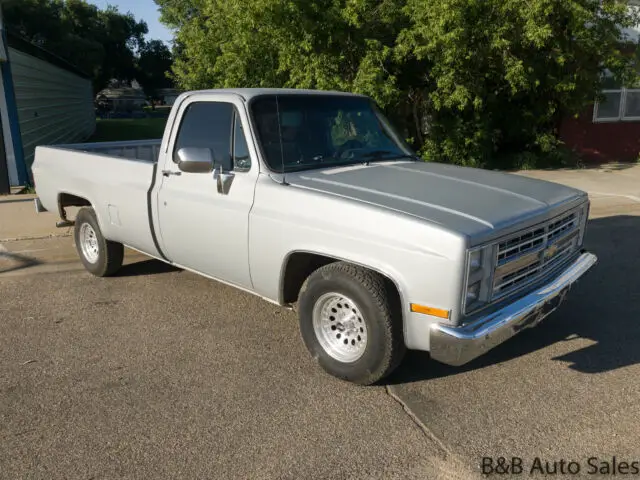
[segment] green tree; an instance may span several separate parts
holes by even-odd
[[[346,90],[372,95],[427,158],[477,166],[495,165],[514,152],[528,151],[546,156],[557,148],[556,130],[559,118],[580,112],[598,93],[607,69],[620,81],[630,82],[635,74],[633,61],[635,45],[621,38],[620,28],[638,24],[638,14],[623,1],[598,0],[375,0],[155,0],[162,12],[162,20],[176,31],[176,44],[173,77],[183,88],[244,87],[266,86]]]
[[[84,0],[22,0],[18,2],[10,2],[3,6],[5,24],[8,30],[57,55],[91,75],[96,92],[104,87],[110,79],[132,80],[136,73],[136,52],[144,43],[144,36],[148,31],[145,21],[137,21],[131,13],[123,14],[113,7],[102,10]]]
[[[137,60],[137,71],[136,78],[144,89],[147,96],[152,98],[156,98],[158,89],[173,87],[173,82],[168,75],[171,69],[173,61],[171,52],[165,43],[159,40],[153,40],[145,43],[139,50],[139,56]]]
[[[190,88],[244,86],[284,86],[329,89],[355,89],[374,95],[383,103],[387,103],[398,94],[394,78],[392,53],[397,33],[403,25],[402,0],[362,0],[345,3],[334,0],[255,0],[157,0],[162,12],[163,21],[176,30],[176,42],[180,49],[176,56],[173,70],[175,79],[183,86]]]
[[[506,155],[524,151],[548,153],[557,147],[556,131],[559,121],[565,116],[581,112],[598,95],[607,68],[622,82],[631,82],[636,75],[630,52],[635,50],[635,44],[620,38],[621,28],[636,25],[639,19],[636,11],[629,9],[626,2],[579,0],[408,0],[405,10],[412,20],[411,25],[399,34],[396,52],[400,59],[412,58],[429,63],[423,109],[429,121],[429,134],[424,147],[425,156],[475,165],[487,165]]]

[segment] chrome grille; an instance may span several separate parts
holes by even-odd
[[[501,243],[499,244],[498,253],[498,260],[499,264],[503,264],[520,255],[540,248],[544,245],[545,239],[545,228],[540,228],[535,230]]]
[[[542,226],[538,226],[510,237],[498,244],[497,261],[492,290],[492,300],[498,299],[532,282],[549,272],[569,259],[579,246],[580,218],[579,212],[575,211],[552,220]]]

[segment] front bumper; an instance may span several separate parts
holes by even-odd
[[[448,365],[459,366],[467,363],[515,335],[524,329],[534,327],[554,310],[561,303],[570,287],[597,262],[597,256],[584,251],[561,275],[552,281],[502,309],[480,318],[466,325],[456,327],[434,324],[431,330],[430,347],[431,357]]]

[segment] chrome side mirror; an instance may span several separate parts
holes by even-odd
[[[214,164],[213,156],[211,150],[208,148],[190,147],[184,147],[179,149],[177,153],[178,161],[178,167],[181,171],[189,173],[209,173],[213,170]]]

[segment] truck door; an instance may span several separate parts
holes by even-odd
[[[259,166],[245,132],[250,132],[243,104],[237,96],[220,94],[194,96],[180,105],[164,157],[159,163],[162,174],[157,200],[159,231],[159,239],[164,255],[174,263],[215,278],[246,288],[251,288],[248,254],[248,217],[253,201]],[[180,170],[179,163],[187,151],[196,153],[196,157],[210,153],[214,169],[198,173]]]

